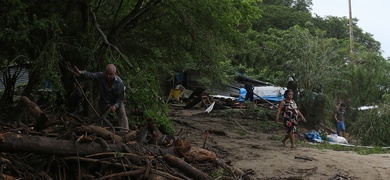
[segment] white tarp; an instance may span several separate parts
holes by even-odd
[[[336,135],[338,134],[334,134],[332,135],[327,135],[327,136],[331,142],[343,144],[348,144],[348,142],[344,137],[340,136]]]
[[[254,93],[261,97],[269,97],[267,96],[274,97],[280,97],[284,95],[284,93],[287,89],[286,87],[268,86],[257,86],[255,87],[254,88]]]
[[[254,93],[262,97],[263,96],[276,96],[274,97],[282,96],[287,89],[288,88],[283,87],[269,86],[258,86],[254,87]]]
[[[377,106],[362,106],[357,108],[359,109],[357,110],[364,110],[375,109],[379,107]]]

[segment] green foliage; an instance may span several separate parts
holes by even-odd
[[[151,22],[144,24],[140,24],[132,30],[133,35],[129,37],[125,35],[121,45],[126,51],[130,52],[129,57],[133,61],[135,66],[140,67],[144,71],[148,71],[159,77],[164,76],[178,70],[193,70],[201,72],[203,79],[203,83],[215,82],[225,78],[224,72],[226,66],[221,66],[221,62],[229,62],[227,57],[229,53],[234,52],[233,46],[238,46],[241,38],[240,33],[237,29],[238,24],[248,18],[256,17],[256,7],[250,6],[254,1],[234,1],[230,0],[218,1],[203,0],[195,2],[179,1],[167,1],[167,3],[159,7],[149,15],[145,16],[141,21],[146,20]],[[156,32],[145,31],[145,29],[156,29]],[[133,49],[137,49],[141,51],[133,52]]]
[[[306,11],[298,11],[290,7],[274,5],[264,5],[260,7],[263,12],[262,17],[253,22],[253,29],[260,32],[266,32],[271,28],[279,29],[282,30],[286,30],[296,25],[301,26],[302,26],[307,22],[311,20],[311,16],[310,12]]]
[[[362,155],[377,154],[388,154],[389,152],[390,151],[386,148],[375,146],[377,147],[371,148],[359,148],[357,151],[357,153]]]
[[[383,94],[388,92],[389,82],[389,75],[382,72],[388,72],[390,68],[388,62],[384,61],[384,59],[376,54],[370,53],[368,52],[352,59],[350,65],[349,63],[346,70],[345,78],[349,83],[344,86],[347,93],[345,93],[345,97],[351,99],[351,105],[356,106],[367,105],[375,103],[380,102]]]
[[[0,20],[0,42],[3,46],[2,45],[2,50],[0,53],[0,66],[7,64],[18,55],[21,54],[18,49],[15,49],[15,47],[19,47],[28,42],[28,33],[29,33],[26,29],[30,29],[30,25],[28,22],[27,5],[21,1],[15,0],[5,0],[2,4],[0,8],[1,12],[2,12]]]
[[[302,28],[298,26],[295,26],[287,30],[282,30],[272,29],[269,31],[270,35],[268,37],[269,41],[278,42],[279,47],[275,47],[276,54],[283,57],[283,59],[279,58],[276,60],[279,65],[275,65],[278,71],[283,71],[283,76],[279,76],[278,79],[277,84],[287,84],[285,76],[290,75],[294,76],[300,92],[298,102],[303,113],[306,117],[311,125],[317,125],[326,119],[327,108],[329,108],[329,103],[332,99],[327,97],[328,93],[335,91],[328,85],[334,82],[334,81],[340,73],[339,71],[341,62],[334,61],[337,57],[336,48],[338,45],[334,40],[330,39],[322,38],[323,32],[316,30],[315,31],[319,34],[313,35],[310,30],[306,28]]]
[[[239,131],[238,129],[238,133],[240,136],[244,136],[249,135],[247,134],[249,133],[244,130],[240,129]]]
[[[312,1],[310,0],[263,0],[263,3],[266,4],[271,5],[275,5],[284,7],[288,7],[296,11],[303,11],[308,12],[310,9],[310,7],[308,6],[312,5]]]
[[[382,104],[376,109],[367,110],[363,111],[358,111],[356,116],[356,120],[350,124],[350,133],[357,137],[362,145],[383,146],[390,146],[390,141],[388,138],[390,135],[390,128],[389,130],[390,122],[390,106],[387,104]]]
[[[80,1],[74,4],[66,1],[43,1],[39,3],[33,1],[5,0],[0,8],[0,43],[5,45],[0,53],[0,66],[7,64],[17,57],[23,56],[32,65],[30,80],[25,89],[27,96],[32,89],[40,89],[45,79],[51,79],[57,92],[64,94],[68,77],[61,66],[66,60],[82,69],[94,71],[101,70],[104,63],[115,63],[127,87],[127,98],[133,107],[141,108],[148,116],[152,116],[159,124],[169,128],[169,122],[165,119],[166,107],[160,97],[164,92],[165,83],[178,71],[182,70],[199,72],[202,77],[198,83],[207,86],[230,83],[237,71],[243,71],[251,77],[271,82],[285,87],[287,76],[295,76],[300,92],[299,105],[314,127],[328,117],[337,99],[343,99],[352,107],[383,102],[390,88],[389,63],[381,57],[380,45],[371,34],[365,32],[356,25],[358,20],[354,19],[355,50],[352,55],[349,51],[348,19],[332,17],[323,18],[310,16],[311,1],[303,0],[257,0],[238,1],[234,0],[210,0],[188,1],[168,0],[137,4],[142,1],[127,0],[116,3],[109,1]],[[266,117],[247,108],[246,113],[254,117]],[[368,123],[361,120],[361,124]]]
[[[161,98],[157,95],[159,91],[160,86],[159,82],[153,76],[146,74],[140,73],[140,76],[134,78],[130,88],[129,86],[126,92],[126,98],[128,101],[128,107],[131,109],[137,109],[143,112],[145,117],[152,117],[153,121],[157,124],[157,127],[161,127],[164,131],[170,134],[174,133],[174,130],[172,124],[166,116],[168,110],[167,106]],[[145,82],[149,82],[146,85]],[[132,123],[138,123],[137,121]]]
[[[388,93],[386,93],[382,95],[382,99],[384,104],[390,104],[390,94]]]
[[[211,173],[211,177],[216,178],[220,178],[225,172],[226,171],[222,168],[216,168],[218,169],[214,169]]]
[[[174,134],[175,132],[175,130],[173,126],[171,121],[166,117],[166,115],[161,112],[155,112],[155,109],[148,109],[144,112],[145,114],[145,116],[152,117],[154,121],[157,125],[158,128],[165,134]]]
[[[41,78],[39,84],[36,88],[37,90],[40,89],[44,89],[45,87],[45,82],[50,80],[53,84],[54,91],[58,92],[63,91],[61,76],[62,76],[59,64],[61,62],[62,58],[60,52],[59,52],[61,48],[60,43],[53,40],[53,41],[48,42],[51,44],[47,44],[43,49],[40,54],[40,55],[36,60],[33,67],[32,71],[36,71],[41,72],[40,76]]]
[[[60,3],[52,4],[43,1],[39,3],[14,0],[6,0],[1,7],[3,9],[1,17],[0,43],[8,45],[3,47],[3,50],[0,54],[0,66],[4,66],[4,64],[13,65],[26,65],[31,66],[30,71],[30,85],[27,92],[23,92],[24,95],[30,95],[33,86],[37,83],[42,84],[41,82],[45,79],[50,78],[54,82],[60,93],[62,91],[60,78],[61,72],[59,71],[58,62],[62,59],[58,52],[61,47],[61,40],[57,38],[61,32],[61,21],[59,12],[57,8],[61,8],[65,4]],[[23,61],[19,61],[19,57],[23,57]],[[42,87],[35,87],[36,90]],[[18,61],[13,61],[17,59]]]
[[[345,17],[340,17],[328,16],[324,18],[320,17],[314,17],[313,21],[317,28],[321,29],[326,31],[326,38],[337,38],[340,42],[345,41],[347,42],[347,45],[349,45],[349,18]],[[357,25],[358,21],[357,19],[353,19],[353,26],[354,44],[355,48],[361,46],[362,46],[367,50],[371,52],[380,52],[380,43],[374,39],[372,34],[365,32]],[[356,50],[356,52],[361,52],[361,50]]]
[[[268,34],[271,34],[269,30],[272,29],[286,30],[296,25],[304,26],[305,23],[311,19],[311,14],[307,11],[301,11],[294,9],[295,5],[302,3],[301,1],[263,1],[263,3],[258,6],[263,12],[262,17],[252,21],[253,28],[244,34],[246,39],[244,44],[241,45],[242,48],[237,53],[233,62],[233,65],[242,65],[246,67],[246,69],[255,69],[254,73],[247,73],[248,76],[258,78],[262,80],[278,84],[278,77],[285,76],[284,70],[275,67],[279,66],[286,57],[284,53],[280,53],[279,51],[283,51],[283,48],[278,40]],[[312,2],[308,2],[309,5]]]
[[[324,141],[328,142],[330,138],[326,135],[329,135],[324,131],[322,131],[320,135],[321,139]]]
[[[331,80],[329,77],[333,77],[331,73],[337,73],[337,66],[332,66],[332,59],[336,57],[335,51],[336,43],[331,40],[320,38],[321,34],[317,34],[317,36],[311,34],[310,30],[296,26],[286,31],[276,31],[275,34],[280,41],[283,49],[286,56],[283,65],[286,74],[294,75],[298,82],[299,87],[308,91],[313,91],[321,86]]]

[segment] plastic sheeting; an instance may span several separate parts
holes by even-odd
[[[278,102],[284,99],[284,93],[287,89],[286,87],[268,86],[258,86],[254,87],[254,99],[261,99],[255,95],[257,95],[266,100],[270,101],[274,101]]]

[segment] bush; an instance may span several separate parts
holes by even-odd
[[[327,96],[323,94],[305,93],[307,94],[303,94],[303,96],[299,101],[300,110],[307,120],[307,125],[309,128],[314,129],[318,131],[320,129],[320,125],[325,123],[334,112],[334,106],[332,106],[329,99],[327,99]]]
[[[132,109],[136,109],[142,112],[144,117],[151,117],[158,128],[166,133],[170,134],[174,134],[174,129],[172,124],[169,120],[166,115],[168,111],[168,107],[158,95],[159,90],[159,85],[155,78],[146,75],[141,78],[134,78],[133,84],[131,88],[126,89],[126,97],[128,104],[128,108]],[[142,122],[134,121],[130,121],[130,124],[134,124],[145,123],[144,121]],[[145,86],[139,86],[139,84],[146,84],[143,82],[150,82]]]
[[[355,135],[362,145],[381,146],[390,146],[390,139],[387,137],[390,137],[390,127],[389,129],[390,121],[390,105],[380,105],[378,109],[374,109],[362,111],[357,111],[356,121],[351,124],[350,130],[351,134]]]

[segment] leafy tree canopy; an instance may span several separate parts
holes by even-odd
[[[176,0],[122,0],[118,1],[96,0],[86,1],[76,0],[60,1],[42,0],[38,1],[4,0],[0,7],[0,41],[2,48],[0,55],[0,73],[9,80],[0,100],[0,107],[11,105],[13,98],[15,82],[12,75],[6,72],[6,67],[19,64],[29,64],[29,81],[23,90],[23,95],[33,97],[36,90],[42,87],[44,81],[51,80],[57,93],[67,98],[73,77],[64,67],[66,61],[82,69],[99,72],[107,63],[115,63],[128,88],[127,97],[131,105],[146,110],[146,114],[158,118],[160,124],[167,124],[164,118],[165,106],[161,98],[168,80],[178,71],[184,70],[200,72],[202,78],[200,84],[208,86],[232,81],[236,72],[241,71],[251,77],[271,82],[285,87],[287,76],[294,76],[301,90],[303,108],[313,117],[326,114],[326,110],[332,109],[336,101],[340,99],[354,106],[385,102],[390,84],[388,80],[389,64],[381,55],[379,42],[369,33],[357,26],[358,19],[353,19],[354,51],[350,53],[349,24],[347,17],[313,17],[311,11],[312,0],[219,0],[180,1]],[[317,102],[312,99],[317,95],[326,106],[309,111]]]

